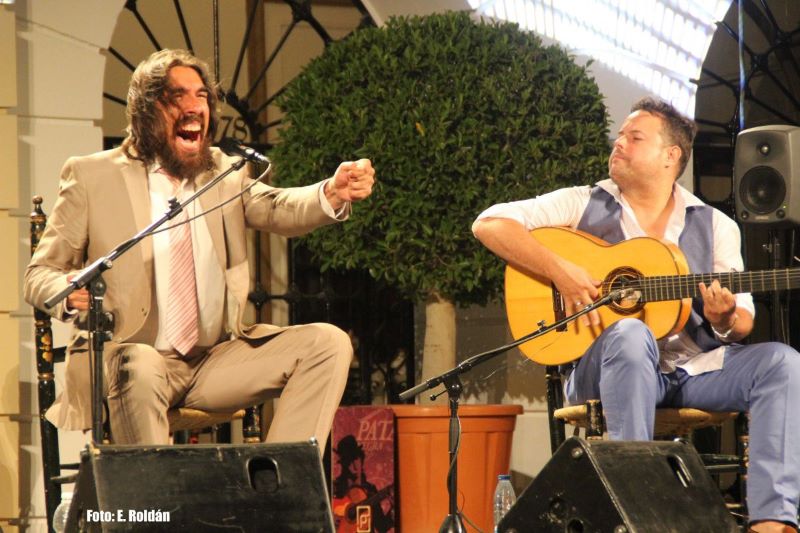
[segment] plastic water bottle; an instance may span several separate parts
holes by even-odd
[[[501,520],[516,501],[516,496],[508,474],[499,474],[498,481],[494,495],[494,532],[498,533],[498,525]]]
[[[57,533],[61,533],[66,530],[67,520],[69,510],[73,494],[72,492],[62,492],[62,498],[53,515],[53,528]]]

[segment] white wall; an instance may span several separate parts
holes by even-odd
[[[18,119],[13,109],[17,102],[16,72],[17,66],[14,34],[15,14],[6,7],[0,6],[0,73],[0,130],[0,182],[0,248],[6,251],[6,260],[0,264],[0,279],[15,279],[19,278],[17,236],[17,221],[14,214],[19,205],[18,190],[18,153],[16,141],[18,128]],[[17,291],[0,291],[0,337],[5,341],[3,355],[0,359],[0,518],[14,516],[18,507],[18,494],[12,489],[22,467],[18,460],[20,393],[17,383],[20,363],[19,344],[19,318],[14,316],[19,304]]]
[[[21,276],[28,259],[28,214],[31,209],[30,199],[33,194],[44,195],[46,212],[51,210],[56,194],[60,169],[68,156],[95,152],[102,148],[102,132],[94,122],[102,118],[102,93],[105,58],[101,50],[107,46],[124,0],[19,0],[8,8],[16,15],[17,105],[13,111],[18,121],[18,183],[19,209],[15,211],[17,243],[18,275],[3,280],[7,287],[15,287],[14,294],[21,292]],[[0,486],[0,493],[10,490],[19,500],[18,513],[29,518],[30,531],[45,531],[45,514],[41,472],[40,440],[38,426],[38,403],[36,399],[36,365],[32,337],[33,328],[31,310],[20,298],[18,310],[20,346],[19,382],[20,404],[18,461],[20,465],[19,481],[12,486]],[[62,461],[76,461],[86,438],[79,432],[73,432],[61,438]],[[64,328],[58,328],[56,344],[65,344]]]

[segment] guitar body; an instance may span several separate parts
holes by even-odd
[[[643,277],[684,275],[689,273],[688,265],[683,255],[677,247],[651,238],[635,238],[612,245],[588,234],[565,228],[537,228],[530,233],[539,242],[560,256],[587,269],[592,277],[603,281],[601,294],[624,287],[629,280]],[[681,331],[691,311],[691,299],[643,302],[632,298],[618,304],[612,304],[598,308],[602,325],[595,327],[581,325],[579,319],[571,322],[561,331],[553,331],[520,345],[522,352],[534,362],[545,365],[563,364],[580,358],[605,328],[625,317],[640,319],[650,327],[657,339]],[[542,277],[525,274],[509,266],[506,270],[505,281],[506,309],[511,333],[516,340],[538,329],[540,320],[549,326],[566,316],[561,296],[550,281]]]

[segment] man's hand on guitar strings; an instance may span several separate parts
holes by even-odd
[[[718,280],[714,279],[708,288],[702,281],[699,285],[700,292],[703,299],[704,305],[703,313],[713,327],[719,331],[726,331],[731,328],[735,320],[734,316],[736,312],[736,301],[735,297],[728,289],[721,286]]]

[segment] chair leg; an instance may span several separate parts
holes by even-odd
[[[551,452],[554,453],[566,439],[565,434],[565,422],[554,417],[555,410],[563,406],[563,394],[561,376],[557,366],[547,366],[545,370],[546,374],[546,394],[551,448]]]
[[[48,529],[52,529],[52,519],[56,508],[61,500],[61,485],[52,480],[61,474],[57,428],[46,419],[45,415],[50,406],[54,403],[56,397],[54,375],[54,365],[56,358],[56,352],[52,345],[52,334],[50,318],[44,312],[34,309],[35,327],[35,340],[38,380],[37,393],[39,408],[40,433],[42,452],[42,462],[46,512]],[[44,216],[41,212],[41,203],[34,202],[38,212],[41,213],[41,225],[38,229],[38,234],[34,230],[34,221],[32,216],[32,247],[37,241],[44,228]]]
[[[176,445],[186,444],[189,442],[190,434],[189,430],[179,430],[181,431],[176,431],[172,433],[172,443]]]
[[[258,405],[256,406],[252,406],[246,409],[243,421],[243,441],[246,443],[258,443],[262,441],[261,428],[261,413],[262,405]]]
[[[737,455],[741,458],[740,469],[738,476],[740,497],[742,506],[746,509],[747,481],[747,475],[749,467],[749,413],[741,413],[737,416],[735,424],[737,440]]]
[[[41,439],[43,443],[42,450],[43,472],[44,476],[45,502],[48,531],[52,530],[52,521],[55,510],[61,501],[61,485],[54,480],[61,474],[60,467],[60,458],[58,446],[57,428],[42,416],[40,422]]]
[[[225,422],[212,426],[211,431],[211,436],[213,443],[228,443],[232,442],[231,422]]]
[[[603,433],[604,420],[603,416],[602,405],[600,400],[593,399],[586,402],[587,416],[587,421],[586,436],[587,440],[598,440],[602,439]]]

